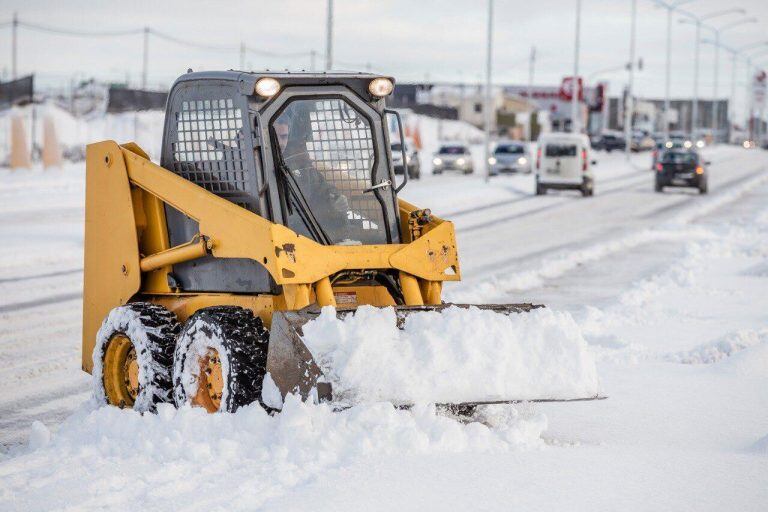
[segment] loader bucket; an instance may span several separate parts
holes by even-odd
[[[318,318],[322,312],[315,305],[298,311],[278,311],[273,313],[267,360],[267,370],[283,398],[289,394],[296,394],[305,399],[311,399],[323,402],[331,402],[343,408],[349,405],[334,394],[333,384],[326,377],[312,353],[305,343],[305,335],[304,328],[307,323]],[[525,313],[545,307],[540,305],[526,304],[484,305],[454,304],[444,304],[432,306],[394,306],[395,318],[398,329],[402,329],[408,317],[412,315],[455,307],[464,309],[475,308],[504,315],[510,315],[514,313]],[[448,400],[437,404],[456,408],[458,410],[482,404],[511,403],[526,401],[535,401],[540,402],[590,400],[602,398],[597,392],[579,396],[540,396],[530,397],[508,396],[474,400]],[[356,309],[338,309],[335,316],[341,320],[355,313]],[[408,407],[413,404],[406,400],[394,398],[390,400],[398,407]]]

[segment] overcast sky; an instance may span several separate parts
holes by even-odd
[[[113,31],[148,26],[173,36],[209,45],[237,47],[241,41],[250,47],[277,53],[324,52],[326,0],[262,0],[214,2],[161,0],[125,2],[99,1],[1,0],[0,26],[17,10],[20,20],[76,30]],[[362,68],[369,62],[374,71],[394,75],[398,80],[481,81],[485,70],[486,0],[335,0],[334,51],[338,69]],[[527,83],[529,48],[536,46],[535,83],[555,84],[572,72],[576,0],[495,0],[494,81],[498,83]],[[36,72],[42,81],[68,83],[72,76],[138,80],[141,73],[142,35],[82,38],[38,32],[23,28],[19,30],[19,74]],[[625,71],[598,72],[619,67],[629,59],[630,0],[583,0],[581,74],[591,82],[598,78],[609,80],[612,94],[617,94],[626,83]],[[149,52],[149,81],[166,85],[190,67],[196,70],[239,68],[239,52],[192,49],[152,37]],[[638,53],[646,64],[636,81],[640,96],[662,96],[664,85],[666,13],[648,0],[638,0]],[[768,0],[694,0],[685,7],[701,15],[732,7],[741,7],[760,21],[724,31],[723,42],[737,47],[767,39]],[[693,86],[694,27],[680,24],[676,14],[673,26],[672,95],[690,97]],[[309,68],[310,57],[268,57],[249,54],[245,62],[250,69],[277,68]],[[713,94],[713,47],[702,45],[701,94]],[[11,60],[9,27],[0,28],[0,70],[9,73]],[[730,57],[721,52],[721,97],[730,94]],[[737,14],[712,20],[719,27],[740,18]],[[740,66],[739,85],[743,87],[746,73]],[[768,63],[768,52],[761,57]]]

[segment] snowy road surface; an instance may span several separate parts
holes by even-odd
[[[712,162],[708,197],[681,190],[654,194],[646,155],[635,155],[634,167],[624,163],[621,155],[599,155],[595,198],[584,199],[567,191],[534,198],[531,176],[501,177],[486,185],[479,176],[428,176],[407,186],[402,197],[456,222],[464,282],[444,290],[451,300],[478,302],[540,302],[574,316],[598,361],[598,370],[608,401],[494,408],[484,411],[484,424],[460,424],[425,407],[401,412],[380,403],[332,415],[323,407],[288,402],[284,414],[273,419],[254,407],[234,415],[205,416],[196,410],[165,409],[143,418],[131,412],[89,406],[89,378],[79,370],[82,263],[83,168],[71,166],[60,173],[0,174],[0,361],[6,381],[0,396],[0,510],[257,510],[403,509],[408,510],[765,510],[768,506],[768,154],[721,146],[705,151]]]

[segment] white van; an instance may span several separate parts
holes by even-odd
[[[541,134],[539,138],[535,165],[536,181],[536,195],[545,195],[548,189],[571,189],[580,190],[583,196],[593,196],[594,187],[593,176],[591,167],[597,163],[591,159],[591,148],[588,137],[582,134],[552,132]]]

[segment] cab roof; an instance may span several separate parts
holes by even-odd
[[[240,82],[240,90],[245,94],[252,94],[256,82],[262,78],[269,77],[277,79],[283,87],[295,85],[313,86],[340,85],[350,88],[363,98],[372,99],[379,99],[368,93],[368,84],[375,78],[383,77],[395,82],[393,77],[365,72],[343,71],[313,72],[272,71],[268,70],[260,71],[240,71],[236,70],[216,71],[206,71],[194,72],[190,70],[175,81],[172,88],[185,83],[197,81],[229,81]]]

